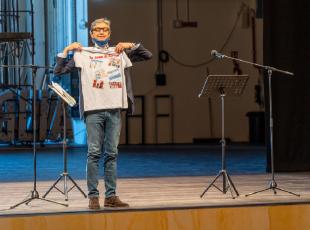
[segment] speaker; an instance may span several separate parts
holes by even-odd
[[[159,73],[155,75],[156,85],[157,86],[165,86],[166,84],[166,75],[163,73]]]

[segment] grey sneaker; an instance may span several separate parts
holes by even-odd
[[[104,207],[129,207],[129,204],[126,203],[121,201],[118,196],[110,196],[112,197],[105,198],[104,203]]]

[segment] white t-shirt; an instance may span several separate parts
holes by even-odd
[[[132,63],[124,52],[119,54],[115,52],[115,47],[110,47],[104,50],[96,47],[84,47],[81,52],[75,52],[74,55],[75,66],[81,68],[80,77],[81,81],[81,91],[82,95],[80,95],[83,102],[83,112],[88,111],[105,109],[128,108],[126,85],[124,69],[132,66]]]

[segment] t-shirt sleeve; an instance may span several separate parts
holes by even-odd
[[[124,62],[124,68],[132,67],[133,66],[132,63],[125,52],[122,52],[122,58]]]
[[[75,52],[73,56],[74,62],[75,62],[75,66],[79,68],[82,68],[82,64],[81,61],[82,57],[81,52]]]

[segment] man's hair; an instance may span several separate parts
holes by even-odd
[[[104,23],[108,25],[110,29],[111,21],[109,19],[105,18],[100,18],[95,20],[91,23],[91,24],[90,32],[92,32],[92,31],[96,25],[96,24],[100,23]]]

